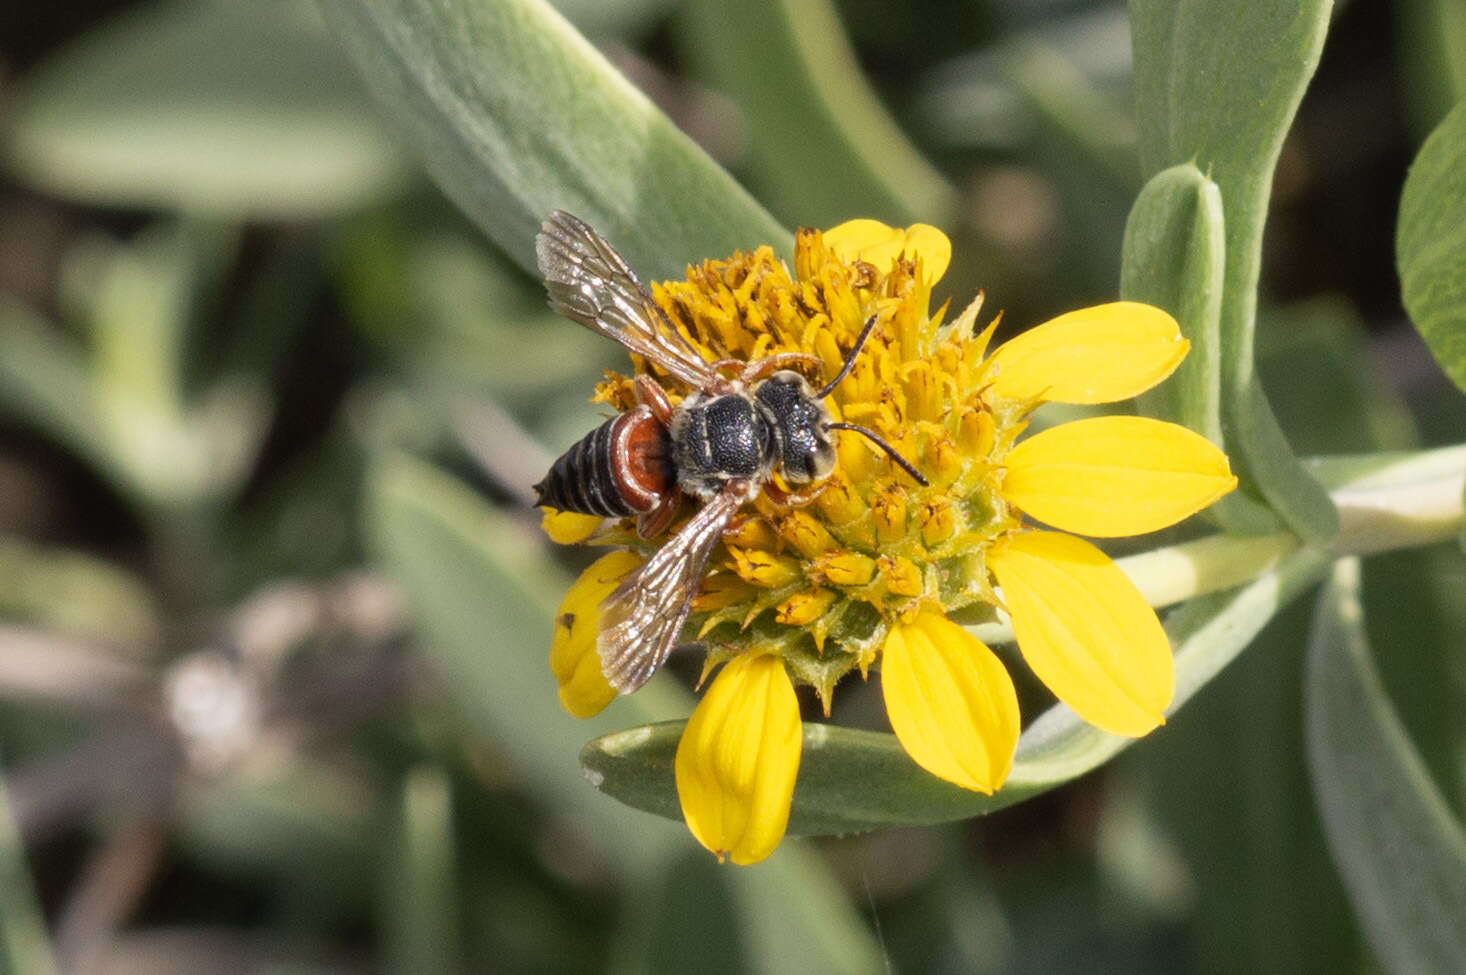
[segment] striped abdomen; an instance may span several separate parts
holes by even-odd
[[[650,511],[677,489],[668,429],[644,405],[610,419],[585,436],[557,459],[544,479],[536,485],[537,505],[604,517],[628,517]]]

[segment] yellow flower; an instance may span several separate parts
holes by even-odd
[[[827,712],[835,684],[850,672],[879,668],[889,723],[908,755],[933,775],[986,794],[1000,788],[1011,767],[1020,729],[1017,695],[1002,661],[950,616],[969,624],[1008,611],[1023,659],[1056,696],[1101,730],[1138,737],[1162,723],[1175,688],[1171,648],[1153,610],[1104,552],[1076,536],[1125,537],[1167,528],[1236,487],[1225,455],[1207,440],[1175,424],[1126,415],[1069,422],[1020,440],[1033,411],[1045,402],[1100,404],[1128,399],[1164,380],[1189,350],[1172,317],[1151,306],[1121,301],[1065,314],[987,352],[995,324],[978,329],[979,299],[951,321],[929,299],[951,256],[947,237],[928,225],[899,229],[860,219],[825,232],[799,232],[793,273],[766,248],[691,267],[685,280],[655,285],[653,296],[683,336],[709,359],[756,359],[788,351],[815,356],[832,376],[872,314],[878,321],[867,345],[826,403],[835,419],[871,428],[914,464],[929,483],[923,486],[860,435],[840,436],[836,469],[812,503],[796,509],[760,495],[713,554],[687,629],[709,647],[705,674],[723,665],[688,723],[675,762],[683,813],[698,842],[738,863],[755,862],[774,850],[786,827],[802,743],[794,685],[811,686]],[[557,624],[552,660],[566,708],[579,716],[597,711],[614,696],[595,666],[596,605],[662,540],[642,541],[629,523],[605,528],[595,540],[625,547],[595,563],[568,593]],[[631,378],[610,376],[596,395],[622,410],[635,404]],[[584,539],[593,526],[552,514],[546,529],[566,542]],[[678,399],[690,393],[652,365],[637,361]]]

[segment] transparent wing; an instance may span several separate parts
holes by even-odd
[[[708,503],[637,571],[625,579],[600,606],[601,629],[598,635],[598,650],[607,681],[620,693],[630,693],[644,684],[667,659],[686,621],[694,595],[713,548],[747,495],[745,491],[732,485]]]
[[[709,365],[669,322],[624,259],[590,225],[563,211],[554,211],[544,223],[536,241],[537,260],[554,310],[658,365],[692,388],[705,389],[713,385],[716,377]]]

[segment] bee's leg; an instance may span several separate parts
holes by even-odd
[[[664,533],[673,519],[679,506],[680,496],[675,491],[667,496],[652,509],[639,515],[637,519],[637,533],[641,538],[649,539]]]
[[[808,365],[818,368],[823,368],[824,363],[818,356],[804,353],[781,353],[744,364],[739,379],[743,384],[750,384],[777,370],[802,365]]]
[[[824,480],[807,490],[799,492],[789,492],[780,487],[772,481],[765,484],[762,492],[769,497],[775,504],[788,507],[800,507],[808,504],[817,499],[829,485],[830,480]]]
[[[638,402],[649,407],[654,417],[665,426],[671,423],[672,407],[666,392],[656,380],[644,374],[639,374],[634,379],[635,390]]]

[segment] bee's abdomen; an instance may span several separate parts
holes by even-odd
[[[627,517],[650,511],[675,487],[676,479],[672,466],[670,441],[666,429],[644,405],[607,421],[580,440],[555,461],[546,477],[536,486],[537,505],[605,517]]]

